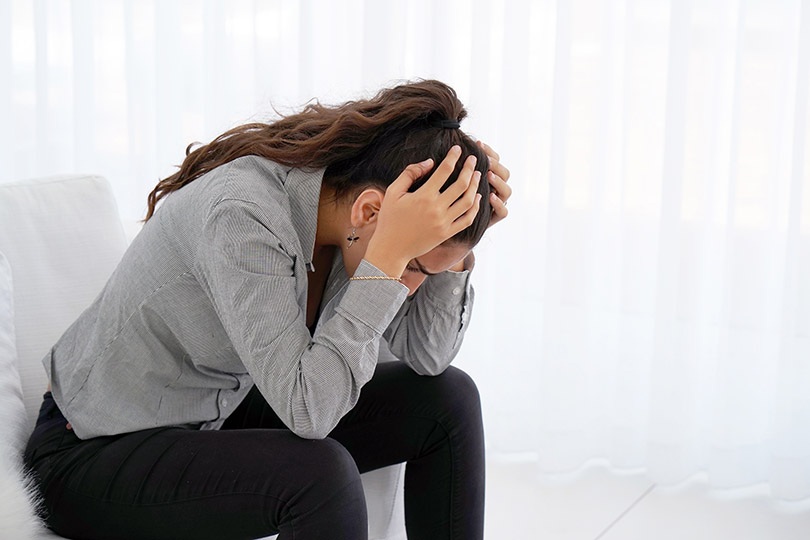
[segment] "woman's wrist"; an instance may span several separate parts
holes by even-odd
[[[403,261],[398,259],[392,255],[384,253],[375,246],[373,247],[370,245],[367,249],[364,258],[370,263],[382,271],[389,276],[398,278],[402,276],[407,265],[407,261]]]

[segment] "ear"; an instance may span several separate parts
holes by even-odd
[[[361,228],[372,223],[376,223],[377,218],[384,198],[384,192],[375,188],[368,188],[359,194],[352,206],[350,214],[351,223],[356,227]]]

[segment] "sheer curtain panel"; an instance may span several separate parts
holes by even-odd
[[[455,87],[471,114],[462,127],[495,147],[513,174],[509,219],[495,226],[476,250],[476,307],[466,341],[455,363],[475,376],[483,397],[488,446],[492,455],[520,452],[536,456],[539,473],[571,471],[598,457],[621,469],[644,469],[652,481],[667,486],[704,471],[713,487],[739,487],[765,482],[776,499],[795,500],[810,497],[810,115],[810,4],[797,0],[644,0],[432,1],[16,0],[0,3],[0,180],[73,172],[97,172],[112,180],[122,215],[133,221],[144,217],[147,192],[181,162],[188,143],[207,140],[245,121],[265,121],[314,99],[334,104],[413,77],[438,78]]]

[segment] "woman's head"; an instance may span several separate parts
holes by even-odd
[[[466,157],[471,153],[477,157],[476,168],[485,180],[489,164],[487,155],[473,140],[459,129],[459,123],[468,115],[452,88],[438,81],[428,80],[405,84],[380,91],[373,99],[345,103],[346,113],[341,128],[346,132],[374,131],[375,135],[363,143],[362,150],[328,164],[324,176],[324,182],[332,191],[336,199],[353,202],[357,195],[369,187],[375,187],[384,191],[408,165],[430,158],[438,166],[454,144],[462,147],[462,157],[458,160],[455,171],[441,188],[442,192],[456,180]],[[470,249],[478,243],[489,224],[491,209],[489,205],[489,183],[485,181],[479,183],[478,192],[482,194],[480,208],[474,223],[448,240],[447,244],[460,244]],[[408,190],[414,192],[430,177],[431,171],[426,174]]]
[[[218,166],[245,155],[258,155],[287,166],[309,169],[325,168],[323,180],[337,203],[353,201],[356,196],[368,188],[386,189],[408,165],[432,158],[435,164],[439,164],[454,144],[461,145],[462,154],[455,171],[440,190],[443,191],[456,180],[465,157],[473,153],[477,158],[476,168],[485,180],[479,183],[478,190],[481,195],[480,208],[472,225],[458,233],[445,243],[471,248],[477,244],[489,224],[491,209],[489,202],[489,184],[485,179],[489,164],[486,154],[471,138],[454,126],[468,115],[451,87],[436,80],[420,80],[381,90],[372,98],[352,101],[336,106],[328,106],[315,102],[306,106],[301,112],[285,116],[269,124],[246,124],[229,131],[189,153],[177,173],[161,181],[149,195],[146,221],[153,215],[157,202],[163,197]],[[429,177],[429,173],[411,187],[410,192],[419,188]]]

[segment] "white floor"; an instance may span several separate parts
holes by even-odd
[[[736,490],[708,490],[704,476],[698,475],[680,485],[666,488],[654,486],[641,472],[634,474],[616,473],[605,463],[598,461],[590,462],[581,472],[562,476],[539,475],[533,462],[493,458],[488,461],[487,480],[486,539],[608,540],[810,540],[810,501],[799,503],[776,503],[768,497],[766,485]]]

